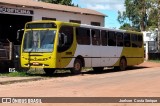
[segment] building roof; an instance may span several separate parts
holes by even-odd
[[[54,10],[58,11],[69,12],[77,14],[93,15],[102,16],[106,16],[106,15],[94,10],[83,8],[75,7],[71,6],[67,6],[58,4],[53,4],[49,3],[39,2],[31,0],[0,0],[0,4],[6,4],[19,6],[26,7],[34,8],[43,9],[47,9]]]

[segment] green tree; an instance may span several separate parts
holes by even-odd
[[[160,0],[125,0],[125,5],[126,9],[125,11],[121,13],[122,12],[118,12],[119,16],[118,15],[118,20],[120,24],[124,24],[120,27],[122,28],[124,28],[122,29],[129,27],[127,26],[126,25],[125,20],[129,20],[129,24],[131,23],[130,27],[131,26],[139,29],[142,31],[152,29],[150,30],[155,30],[153,29],[158,28],[158,35],[157,39],[158,47],[158,51],[160,51]]]
[[[124,23],[122,26],[121,25],[119,29],[127,30],[136,31],[141,31],[137,28],[133,27],[128,23]]]
[[[158,15],[158,38],[157,36],[158,40],[158,51],[160,51],[160,0],[157,0],[158,4],[157,2],[158,5],[157,7],[158,9],[158,13],[157,11]]]
[[[71,6],[77,6],[79,5],[74,5],[76,4],[72,3],[72,0],[40,0],[40,1],[49,3],[58,4],[66,5]]]
[[[157,26],[157,23],[156,22],[158,17],[156,16],[159,14],[155,14],[157,10],[157,3],[156,1],[158,0],[125,0],[125,4],[124,4],[126,8],[126,10],[125,11],[121,13],[120,11],[118,12],[119,16],[118,17],[118,21],[122,24],[127,23],[123,20],[129,20],[129,22],[131,25],[133,27],[142,31],[143,31],[152,26]],[[154,16],[154,20],[153,18]]]
[[[150,7],[147,11],[148,17],[148,21],[147,25],[148,23],[148,28],[150,29],[154,29],[153,30],[158,27],[158,14],[159,16],[158,11],[158,0],[150,0]]]
[[[138,30],[140,29],[135,26],[131,26],[131,23],[126,14],[126,12],[122,12],[118,11],[118,19],[117,17],[118,22],[122,25],[121,26],[119,29],[127,30],[140,31]]]

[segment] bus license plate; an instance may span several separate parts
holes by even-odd
[[[40,64],[37,62],[33,62],[34,67],[35,66],[38,66]]]

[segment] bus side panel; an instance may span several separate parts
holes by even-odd
[[[101,49],[101,47],[96,45],[92,45],[91,48],[91,55],[92,59],[91,57],[92,65],[92,67],[101,67],[101,61],[100,63],[101,59],[101,55],[100,57]]]
[[[144,59],[144,52],[143,48],[127,48],[129,49],[126,48],[123,53],[123,54],[128,56],[126,56],[127,58],[127,65],[130,66],[137,65],[143,63]]]
[[[143,63],[144,59],[144,49],[142,48],[136,48],[124,47],[124,48],[120,57],[124,56],[125,57],[127,61],[127,65],[130,66],[137,65]],[[119,64],[120,58],[119,59],[115,65],[116,66],[120,65]]]
[[[74,55],[75,59],[74,57],[67,67],[73,67],[74,61],[77,56],[82,56],[84,59],[85,63],[85,67],[91,67],[92,63],[91,65],[91,55],[92,57],[91,53],[92,51],[91,50],[91,46],[89,45],[77,45],[77,47]]]
[[[118,61],[120,56],[121,56],[123,48],[124,47],[120,47],[104,46],[99,46],[83,45],[78,45],[75,53],[74,57],[81,56],[84,58],[85,62],[85,67],[98,67],[113,66]],[[69,65],[66,67],[73,67],[74,62],[75,58],[73,58]],[[95,51],[93,51],[93,46],[94,48]],[[98,52],[100,54],[95,54]]]
[[[77,43],[75,41],[75,37],[72,45],[68,50],[67,50],[63,52],[59,53],[57,53],[57,59],[58,65],[57,63],[57,68],[69,68],[69,65],[74,58],[74,55],[77,47]],[[72,66],[73,68],[73,63]]]
[[[123,48],[124,47],[118,47],[114,46],[116,47],[110,46],[102,46],[101,49],[100,53],[101,51],[101,58],[102,56],[101,61],[101,65],[102,67],[107,66],[112,66],[118,62],[116,61],[118,61],[120,56],[121,56]]]

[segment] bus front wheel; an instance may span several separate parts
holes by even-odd
[[[82,63],[80,59],[75,59],[73,69],[71,69],[71,73],[74,74],[80,74],[82,69]]]

